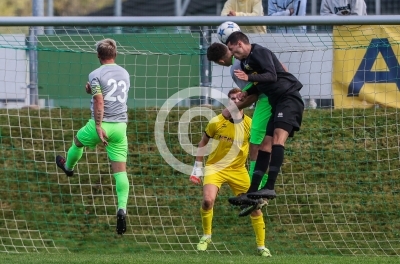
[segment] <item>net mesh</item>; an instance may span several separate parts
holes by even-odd
[[[199,210],[202,198],[202,187],[191,185],[187,175],[176,170],[162,158],[153,132],[160,107],[167,101],[172,107],[164,124],[166,146],[177,160],[191,166],[194,154],[182,148],[180,127],[184,122],[188,127],[189,139],[194,146],[198,143],[207,122],[205,116],[181,119],[190,107],[206,103],[218,114],[222,108],[219,102],[227,99],[210,90],[210,86],[225,93],[234,86],[228,68],[209,63],[204,59],[206,48],[217,39],[214,27],[147,28],[133,27],[111,28],[57,27],[47,34],[37,36],[37,45],[33,49],[27,41],[27,28],[3,28],[4,34],[0,35],[0,140],[2,172],[0,179],[0,252],[127,252],[150,251],[195,252],[202,230]],[[398,208],[400,184],[398,177],[399,159],[398,125],[397,94],[396,81],[386,77],[386,82],[365,84],[366,91],[357,96],[348,96],[347,89],[351,83],[364,81],[353,79],[362,60],[374,60],[376,68],[363,69],[365,74],[384,72],[389,76],[399,66],[391,63],[399,57],[398,27],[388,27],[384,30],[364,29],[343,26],[332,31],[312,30],[305,34],[270,32],[266,35],[249,34],[251,41],[270,48],[288,68],[304,85],[301,93],[306,104],[301,132],[287,142],[285,160],[276,187],[278,198],[270,202],[264,213],[267,235],[266,246],[275,254],[392,255],[400,255]],[[127,214],[127,233],[122,237],[115,234],[117,200],[111,168],[104,148],[86,149],[73,177],[68,178],[56,169],[55,155],[65,155],[75,134],[90,118],[90,97],[83,92],[89,73],[99,66],[94,47],[96,41],[109,37],[117,40],[118,48],[117,63],[126,68],[130,74],[128,140],[129,144],[128,175],[130,186]],[[228,186],[222,186],[214,208],[213,242],[207,251],[228,254],[250,254],[256,246],[250,219],[237,217],[238,210],[228,205],[227,198],[232,195]],[[39,107],[30,107],[29,68],[31,61],[28,53],[37,52]],[[202,92],[201,96],[179,93],[195,86]],[[388,39],[389,45],[369,45],[371,39]],[[364,57],[369,49],[377,49],[378,57]],[[394,58],[382,51],[391,48]],[[390,93],[383,100],[378,95]],[[345,87],[343,94],[338,87]],[[351,101],[339,100],[337,96]],[[251,108],[245,112],[252,115]],[[177,94],[173,100],[166,100]]]

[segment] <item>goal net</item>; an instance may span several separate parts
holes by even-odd
[[[203,234],[199,209],[202,201],[202,187],[191,185],[187,171],[193,165],[195,148],[210,117],[221,112],[228,91],[234,87],[228,68],[209,63],[205,56],[206,48],[217,40],[215,27],[77,27],[56,27],[37,36],[34,45],[29,41],[27,28],[3,28],[0,37],[0,141],[2,170],[0,180],[0,252],[82,252],[111,253],[148,251],[179,252],[196,252],[196,245]],[[330,28],[309,26],[306,33],[286,32],[269,30],[267,35],[249,34],[250,41],[267,47],[277,54],[280,61],[304,84],[301,92],[306,106],[301,131],[287,142],[284,163],[276,185],[277,196],[263,212],[266,225],[266,245],[274,254],[387,255],[400,255],[398,204],[400,200],[398,110],[399,82],[400,34],[398,26],[345,26]],[[129,144],[128,175],[130,186],[127,213],[127,233],[121,237],[115,234],[117,204],[115,186],[110,165],[104,148],[86,149],[71,178],[66,177],[55,165],[55,155],[65,155],[75,134],[90,118],[90,96],[83,90],[90,72],[100,66],[95,51],[95,43],[104,38],[112,38],[117,41],[118,49],[117,63],[130,73],[128,140]],[[226,199],[232,195],[228,186],[222,186],[214,206],[213,241],[206,252],[230,254],[252,254],[257,247],[250,219],[238,217],[238,209],[230,206]],[[37,107],[31,105],[37,87]],[[248,109],[245,113],[251,116],[253,109]]]

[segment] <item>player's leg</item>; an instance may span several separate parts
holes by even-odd
[[[201,251],[205,251],[207,248],[209,243],[211,243],[212,230],[213,210],[214,203],[219,189],[220,188],[213,184],[205,184],[203,187],[203,199],[200,210],[201,219],[202,221],[203,235],[199,242],[197,246],[197,250]]]
[[[116,182],[116,190],[118,203],[117,218],[117,222],[116,229],[117,233],[121,235],[126,232],[126,220],[127,204],[129,193],[129,187],[130,187],[126,169],[127,153],[128,146],[127,142],[126,131],[127,123],[103,123],[102,126],[108,136],[108,145],[106,149],[108,156],[111,161],[112,168],[113,172],[113,176]]]
[[[275,113],[277,116],[274,123],[273,143],[272,148],[270,165],[269,166],[268,180],[265,186],[259,191],[247,194],[248,197],[253,199],[264,198],[273,199],[276,195],[274,188],[276,180],[284,159],[284,146],[288,137],[294,135],[294,131],[298,131],[301,124],[304,105],[299,93],[286,96],[278,105]]]
[[[129,181],[127,176],[126,167],[126,162],[121,162],[111,161],[112,168],[113,172],[113,176],[116,182],[116,190],[118,203],[117,218],[116,231],[120,236],[126,232],[126,222],[127,204],[129,193]]]
[[[263,141],[258,152],[257,159],[250,186],[246,193],[246,194],[237,197],[229,198],[228,200],[231,204],[236,205],[241,205],[245,204],[249,205],[253,205],[258,203],[258,201],[248,198],[247,193],[252,193],[258,190],[263,177],[268,168],[271,155],[271,153],[267,151],[262,150],[267,150],[267,146],[271,140],[265,136]],[[272,117],[268,122],[266,131],[267,135],[272,135],[273,131],[274,123]],[[242,216],[247,215],[241,213]]]
[[[245,167],[241,168],[237,168],[233,170],[231,169],[229,173],[229,177],[227,178],[227,182],[236,196],[229,198],[229,202],[235,205],[241,205],[241,210],[238,216],[247,216],[251,214],[254,210],[261,209],[269,203],[262,199],[249,199],[245,194],[249,187],[250,183],[250,179],[247,175],[248,173]]]
[[[205,251],[211,242],[212,231],[213,209],[214,203],[219,190],[224,181],[224,176],[222,171],[210,174],[210,172],[206,166],[205,172],[205,176],[203,182],[203,198],[200,210],[200,214],[202,221],[203,235],[200,239],[199,243],[197,245],[197,250],[201,251]]]
[[[274,126],[274,120],[273,116],[269,116],[263,139],[257,154],[256,162],[254,166],[254,170],[251,177],[251,183],[249,188],[246,193],[253,192],[257,191],[268,168],[271,155],[270,149]],[[234,205],[257,205],[261,202],[265,205],[265,201],[260,201],[255,200],[251,199],[245,194],[237,197],[233,197],[228,199],[229,202]],[[244,210],[238,215],[243,216],[247,215],[252,211]],[[275,111],[271,110],[272,111],[264,113],[264,115],[269,115]]]
[[[71,146],[68,151],[66,159],[59,155],[56,158],[56,165],[60,168],[65,172],[67,176],[73,176],[73,171],[77,163],[81,159],[83,152],[83,146],[93,147],[97,145],[100,141],[95,128],[95,123],[93,120],[89,120],[85,126],[80,129],[75,137]]]
[[[272,149],[271,153],[271,157],[268,174],[269,176],[266,184],[261,190],[257,192],[254,187],[249,189],[248,197],[256,199],[257,198],[261,198],[274,199],[276,196],[274,189],[275,182],[278,174],[283,163],[284,151],[284,144],[289,134],[286,130],[292,130],[292,126],[286,123],[280,122],[276,124],[277,128],[275,128],[274,133]],[[280,128],[284,126],[286,128]]]
[[[261,210],[256,210],[251,213],[250,217],[254,232],[255,232],[256,241],[258,254],[261,256],[266,257],[271,257],[270,251],[265,247],[265,237],[266,233],[265,224]]]
[[[269,120],[271,116],[271,106],[269,103],[268,99],[265,95],[261,95],[259,101],[257,102],[255,110],[253,114],[252,120],[250,144],[250,158],[249,171],[250,179],[252,179],[259,150],[271,153],[271,144],[268,140],[268,144],[263,144],[264,139],[266,134],[266,128]],[[259,189],[264,186],[267,180],[268,176],[267,174],[264,174],[260,186],[259,184]]]
[[[255,234],[257,246],[258,254],[262,256],[271,256],[268,249],[265,248],[265,224],[261,210],[254,210],[254,207],[251,211],[246,214],[247,215],[251,214],[250,218]],[[250,185],[250,180],[247,176],[247,170],[244,168],[240,169],[231,170],[229,179],[227,179],[227,182],[236,196],[242,194],[247,191]]]
[[[265,249],[265,224],[261,210],[253,210],[250,217],[251,221],[255,234],[258,252],[262,256],[270,256],[268,249]],[[236,196],[241,194],[247,191],[250,185],[250,180],[247,176],[247,171],[245,167],[241,168],[235,169],[229,172],[229,178],[227,178],[227,182],[233,192]]]

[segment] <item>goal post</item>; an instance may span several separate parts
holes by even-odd
[[[217,41],[216,26],[229,19],[223,17],[87,18],[0,18],[1,34],[0,39],[0,162],[3,168],[0,177],[0,253],[40,252],[131,253],[147,251],[196,253],[196,245],[203,234],[199,209],[202,201],[202,188],[191,184],[188,175],[194,161],[194,153],[208,120],[221,112],[228,91],[234,86],[228,68],[208,63],[205,57],[207,45]],[[266,17],[228,18],[240,25],[264,24],[271,28],[266,35],[249,34],[250,41],[267,47],[276,53],[281,62],[304,84],[301,94],[307,104],[301,130],[285,147],[285,161],[277,181],[277,197],[263,211],[266,227],[266,245],[273,255],[290,254],[361,255],[400,256],[398,205],[400,199],[398,110],[400,42],[400,19],[396,16],[370,16],[341,19],[318,17],[305,17],[281,20]],[[84,89],[89,73],[100,65],[95,52],[95,43],[104,38],[114,38],[117,43],[117,63],[127,69],[130,75],[128,138],[128,175],[130,187],[127,212],[127,232],[121,237],[116,235],[116,190],[105,148],[86,149],[73,177],[68,178],[55,166],[55,155],[66,153],[76,132],[90,119],[90,97]],[[207,250],[210,254],[253,254],[256,246],[250,219],[237,217],[239,211],[226,202],[232,194],[228,186],[222,186],[215,204],[213,223],[213,242]],[[28,88],[30,72],[28,51],[33,48],[37,51],[38,108],[29,107],[31,95]],[[52,34],[37,35],[35,47],[27,45],[28,26],[53,26]],[[284,33],[271,31],[273,25],[308,25],[306,33]],[[253,109],[248,109],[245,113],[251,116]]]

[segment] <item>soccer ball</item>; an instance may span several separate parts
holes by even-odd
[[[232,33],[237,31],[241,31],[239,26],[236,23],[229,21],[223,23],[218,27],[217,32],[218,39],[224,44],[226,44],[226,41],[231,34]]]

